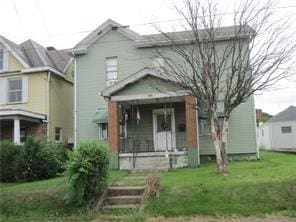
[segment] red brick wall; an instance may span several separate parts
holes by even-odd
[[[117,102],[111,101],[109,101],[108,104],[108,139],[109,145],[112,151],[117,152],[118,152],[120,144],[120,140],[119,123],[118,106]]]
[[[186,116],[186,134],[187,148],[197,148],[197,139],[198,141],[197,134],[196,115],[196,111],[193,107],[193,106],[195,103],[195,97],[193,96],[185,96],[185,100]]]

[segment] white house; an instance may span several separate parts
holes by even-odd
[[[286,109],[274,116],[262,125],[258,127],[257,134],[257,139],[259,147],[263,149],[274,150],[296,150],[296,107],[292,105]]]

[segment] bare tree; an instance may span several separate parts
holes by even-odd
[[[274,9],[273,3],[269,1],[260,6],[258,1],[250,0],[242,1],[232,13],[228,13],[227,18],[232,17],[232,26],[221,27],[225,18],[225,13],[221,13],[217,4],[210,0],[205,1],[197,0],[184,0],[183,7],[175,6],[175,10],[184,19],[183,27],[187,31],[166,33],[157,27],[162,37],[156,41],[160,46],[157,51],[157,55],[164,61],[161,68],[163,77],[171,80],[180,87],[196,98],[197,103],[193,104],[195,108],[207,114],[210,131],[215,150],[218,173],[227,173],[227,151],[229,123],[230,114],[237,106],[246,101],[256,92],[264,90],[272,86],[280,80],[292,74],[290,66],[292,55],[295,51],[295,37],[287,31],[290,23],[286,20],[272,20]],[[219,123],[218,112],[221,104],[224,115],[223,124]]]

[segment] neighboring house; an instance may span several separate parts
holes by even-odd
[[[296,151],[296,107],[291,105],[286,109],[271,118],[266,122],[259,126],[257,130],[257,138],[259,148],[266,149],[271,150],[269,149],[276,150],[292,150]]]
[[[150,168],[157,169],[183,167],[196,167],[202,161],[210,160],[216,158],[205,114],[195,111],[191,104],[195,103],[195,98],[176,88],[172,89],[170,82],[159,76],[161,59],[155,55],[155,50],[160,47],[164,47],[168,42],[160,35],[140,35],[110,19],[101,25],[75,46],[72,50],[76,65],[75,84],[76,103],[75,110],[76,115],[75,122],[76,142],[87,139],[108,140],[111,151],[111,164],[112,168],[129,169],[134,168],[143,169]],[[256,144],[256,134],[254,100],[252,96],[247,102],[242,104],[234,110],[230,118],[229,141],[228,153],[231,158],[256,158],[257,153]],[[231,37],[233,27],[226,27],[219,30],[222,36],[221,43]],[[181,32],[176,34],[180,39],[184,38]],[[222,121],[224,112],[220,112]]]
[[[66,143],[73,138],[73,85],[72,76],[73,70],[72,59],[67,53],[57,50],[52,47],[45,48],[32,40],[28,40],[20,44],[16,44],[0,35],[0,133],[0,140],[10,140],[18,144],[22,143],[28,136],[40,137],[47,137],[52,140]]]

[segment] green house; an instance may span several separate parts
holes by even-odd
[[[156,56],[156,49],[166,50],[167,44],[160,34],[148,35],[141,35],[118,23],[109,19],[82,40],[73,48],[72,53],[75,58],[75,143],[87,139],[107,140],[111,151],[111,167],[122,169],[163,169],[183,167],[195,167],[204,162],[215,159],[214,150],[205,113],[200,113],[191,106],[196,102],[194,97],[189,95],[186,91],[179,89],[169,81],[161,77],[160,58]],[[231,115],[229,125],[229,144],[227,150],[230,159],[256,158],[257,154],[254,100],[252,96],[248,101],[237,107]],[[217,43],[223,46],[231,37],[233,27],[223,27],[219,30],[222,36],[217,38]],[[178,38],[183,41],[183,32],[175,33]],[[223,110],[221,110],[221,118],[223,118]]]

